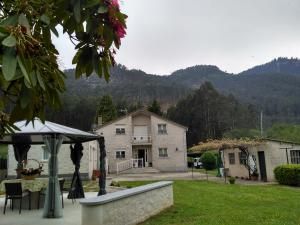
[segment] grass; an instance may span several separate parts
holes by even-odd
[[[192,170],[196,173],[197,172],[201,173],[206,174],[206,173],[205,169],[189,168],[189,172],[193,171]],[[208,175],[216,176],[217,174],[217,169],[213,169],[215,170],[209,170],[207,171]]]
[[[202,181],[174,181],[174,206],[142,223],[142,225],[232,225],[292,225],[300,224],[300,189],[276,185],[263,185],[259,186],[233,185]],[[130,186],[132,187],[142,185],[150,182],[137,181],[139,182],[120,182],[121,185],[126,187]]]

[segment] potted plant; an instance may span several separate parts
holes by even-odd
[[[229,183],[231,184],[235,184],[235,177],[229,177]]]
[[[258,179],[259,174],[258,174],[257,170],[254,170],[254,171],[251,176],[251,180],[257,181]]]
[[[43,170],[42,168],[43,166],[44,165],[37,160],[33,159],[30,159],[22,161],[23,167],[20,172],[22,176],[22,179],[28,180],[32,180],[36,178],[36,177],[40,175]],[[28,161],[32,161],[36,163],[37,163],[38,166],[35,168],[29,167],[29,168],[27,167],[28,163]]]

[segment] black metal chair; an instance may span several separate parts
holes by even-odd
[[[63,193],[64,189],[65,191],[64,187],[65,179],[59,179],[59,183],[61,195],[62,203],[62,208],[64,208]],[[45,190],[46,189],[42,190],[39,192],[38,200],[38,204],[37,208],[39,209],[40,205],[40,198],[43,194],[44,197],[46,195]]]
[[[8,199],[12,200],[11,201],[11,208],[13,212],[14,205],[14,201],[15,199],[19,199],[20,202],[19,207],[19,214],[21,214],[22,205],[22,201],[23,197],[27,196],[28,194],[29,198],[29,209],[31,209],[31,204],[30,193],[28,192],[23,192],[21,183],[20,182],[16,183],[5,183],[5,192],[6,192],[4,209],[3,214],[5,214]]]

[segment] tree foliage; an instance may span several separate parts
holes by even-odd
[[[267,130],[266,135],[267,138],[275,139],[279,140],[295,142],[300,143],[300,125],[286,124],[274,124],[272,127]]]
[[[114,104],[110,95],[106,95],[102,97],[99,103],[99,105],[97,111],[97,115],[96,120],[99,116],[102,117],[102,122],[105,123],[106,123],[116,118],[117,116],[117,112],[116,107]]]
[[[187,135],[188,147],[208,139],[218,139],[222,138],[225,132],[237,128],[252,128],[256,126],[257,122],[257,113],[251,105],[244,105],[239,103],[232,95],[226,96],[218,93],[214,88],[210,82],[206,82],[197,90],[195,92],[179,102],[176,107],[173,107],[168,110],[168,117],[173,120],[186,126],[189,128]]]
[[[216,163],[217,159],[214,153],[208,151],[208,152],[203,153],[201,157],[201,161],[203,165],[203,168],[206,170],[212,170],[216,168]]]
[[[65,89],[65,75],[59,68],[57,61],[58,52],[52,42],[51,35],[59,35],[56,29],[59,25],[63,27],[63,32],[68,34],[75,46],[76,52],[72,62],[76,67],[75,77],[79,78],[83,75],[89,76],[95,71],[99,77],[103,77],[108,81],[110,76],[109,69],[115,63],[114,58],[115,48],[119,48],[123,37],[126,33],[125,14],[120,12],[118,0],[5,0],[0,2],[0,125],[0,134],[12,131],[11,126],[17,120],[24,119],[31,120],[36,116],[45,119],[45,105],[57,109],[60,105],[60,95]]]
[[[158,101],[156,99],[154,100],[153,101],[147,108],[148,110],[149,111],[161,116],[163,115],[163,113],[161,109],[161,107]]]

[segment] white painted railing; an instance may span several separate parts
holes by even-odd
[[[151,136],[133,136],[132,139],[132,143],[135,144],[151,143],[152,139],[151,140]]]
[[[117,174],[121,173],[120,172],[128,170],[132,168],[144,167],[143,159],[142,158],[140,159],[131,159],[120,162],[117,163]]]

